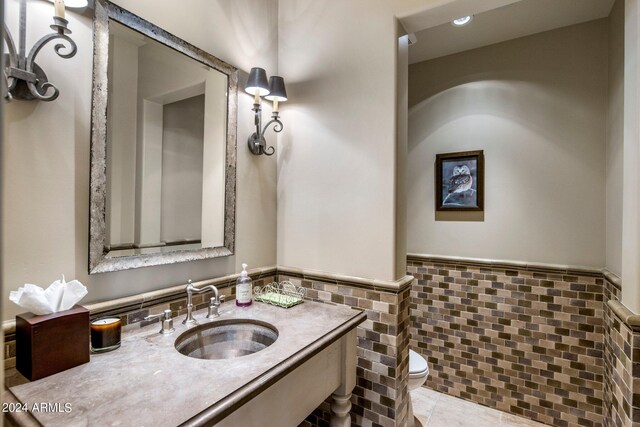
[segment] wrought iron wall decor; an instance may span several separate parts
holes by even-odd
[[[271,125],[274,125],[274,131],[278,133],[283,130],[283,125],[279,118],[279,102],[287,101],[287,95],[283,77],[277,76],[272,76],[267,84],[267,77],[265,69],[254,67],[251,71],[245,89],[246,92],[255,96],[253,110],[255,114],[254,119],[256,130],[248,139],[248,145],[252,154],[257,155],[264,154],[271,157],[275,152],[274,146],[267,146],[264,134]],[[271,120],[262,127],[261,96],[273,102],[273,107]]]
[[[6,92],[4,96],[9,101],[13,99],[52,101],[59,97],[59,90],[53,83],[49,82],[44,70],[35,62],[36,57],[44,46],[53,40],[60,39],[67,42],[69,46],[59,43],[54,46],[54,50],[61,58],[66,59],[72,58],[77,53],[77,47],[75,43],[68,35],[72,33],[68,28],[68,22],[64,16],[64,1],[56,0],[55,5],[55,14],[53,18],[53,24],[49,26],[54,32],[46,35],[39,39],[30,50],[27,55],[26,50],[26,0],[20,0],[19,43],[17,48],[5,22],[4,25],[4,39],[6,43],[8,52],[4,56],[5,65],[4,74]]]

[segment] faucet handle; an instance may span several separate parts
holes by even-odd
[[[172,333],[175,329],[173,326],[172,312],[170,309],[166,309],[161,313],[154,315],[145,316],[144,320],[152,320],[158,318],[162,318],[162,327],[160,331],[161,334],[168,334]]]
[[[210,297],[210,303],[208,307],[208,313],[206,317],[207,319],[211,319],[216,318],[220,316],[219,312],[219,308],[220,304],[224,301],[224,297],[225,296],[221,295],[218,298],[214,297]]]

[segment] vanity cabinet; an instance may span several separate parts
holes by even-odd
[[[90,362],[40,380],[12,387],[5,392],[5,401],[24,404],[46,403],[62,411],[25,412],[8,414],[16,425],[73,426],[87,425],[150,426],[209,426],[296,426],[331,395],[332,426],[350,426],[351,394],[356,382],[356,327],[366,319],[366,313],[347,307],[307,301],[288,309],[257,302],[249,307],[238,307],[232,302],[223,303],[220,308],[220,317],[213,320],[206,319],[206,309],[194,313],[197,325],[182,325],[183,315],[174,319],[175,333],[160,335],[158,323],[123,332],[122,347],[109,353],[92,354]],[[176,349],[175,344],[178,337],[201,325],[214,322],[228,323],[248,321],[270,325],[279,334],[274,343],[255,353],[233,358],[210,360],[185,356]]]

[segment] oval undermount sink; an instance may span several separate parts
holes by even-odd
[[[214,360],[235,358],[259,352],[274,343],[278,337],[278,332],[276,328],[268,323],[246,319],[231,319],[217,321],[197,326],[181,334],[175,341],[175,347],[180,353],[189,357]]]

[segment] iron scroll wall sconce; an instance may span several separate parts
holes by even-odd
[[[287,101],[287,96],[283,77],[277,76],[272,76],[267,85],[267,77],[266,72],[263,68],[253,67],[250,72],[245,91],[255,97],[253,108],[255,114],[254,118],[256,130],[248,139],[248,145],[252,154],[257,155],[264,154],[271,157],[275,152],[274,146],[267,146],[264,134],[271,125],[276,133],[283,131],[283,125],[279,118],[279,102]],[[273,107],[271,119],[263,128],[262,123],[261,97],[273,102]]]
[[[68,35],[72,32],[68,28],[68,22],[65,18],[65,5],[63,0],[54,0],[54,7],[55,13],[53,17],[53,24],[49,26],[54,32],[44,36],[35,43],[27,55],[26,50],[26,30],[27,0],[20,0],[19,42],[18,51],[6,24],[4,24],[4,39],[6,43],[8,53],[4,55],[5,64],[4,73],[6,92],[4,96],[9,102],[13,99],[51,101],[55,100],[59,94],[59,90],[53,83],[49,82],[44,70],[34,60],[44,46],[51,41],[58,39],[66,41],[69,46],[59,43],[54,46],[54,50],[61,58],[66,59],[72,58],[77,53],[77,45]],[[69,51],[64,53],[63,49]]]

